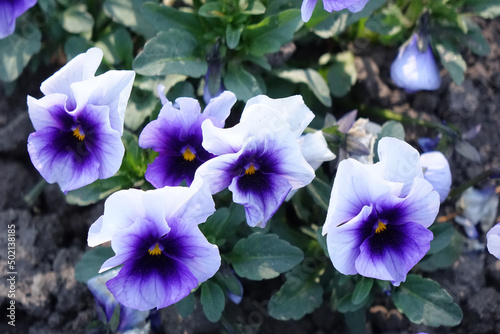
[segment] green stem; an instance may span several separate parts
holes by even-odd
[[[30,208],[33,205],[42,192],[48,184],[44,179],[41,179],[29,192],[29,193],[24,196],[24,200]]]
[[[463,192],[470,187],[475,185],[484,180],[491,177],[496,178],[500,178],[500,168],[492,168],[490,169],[485,171],[452,190],[449,194],[447,199],[451,199],[459,195]]]

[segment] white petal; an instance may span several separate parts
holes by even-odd
[[[235,94],[229,91],[224,91],[223,93],[216,97],[210,100],[210,101],[203,112],[203,115],[207,116],[212,117],[220,121],[219,127],[223,127],[226,120],[230,113],[232,107],[237,100]]]
[[[202,146],[209,152],[216,155],[220,155],[230,153],[234,153],[239,151],[244,141],[248,134],[248,129],[240,125],[241,123],[231,128],[224,129],[217,127],[209,120],[205,120],[202,124],[203,141]]]
[[[413,181],[416,177],[423,178],[423,172],[420,161],[420,156],[417,150],[404,141],[390,137],[384,137],[379,141],[378,148],[378,154],[380,159],[379,163],[373,165],[375,172],[387,181],[402,183],[404,184],[400,197],[405,197],[412,186]]]
[[[488,232],[486,238],[487,236],[487,247],[489,252],[493,255],[499,259],[500,259],[500,224],[497,224],[491,228]]]
[[[51,113],[51,109],[55,107],[59,109],[64,109],[65,104],[68,97],[62,94],[51,94],[38,100],[30,96],[27,97],[28,110],[29,116],[36,131],[40,130],[46,127],[53,127],[61,129],[61,125],[57,118],[52,115],[53,109]]]
[[[449,193],[452,181],[451,171],[449,165],[448,161],[444,155],[440,152],[436,151],[422,154],[420,157],[421,164],[424,170],[424,178],[431,183],[433,187],[439,194],[441,203],[446,199]]]
[[[40,90],[46,95],[57,93],[64,94],[71,98],[74,96],[70,88],[71,84],[77,82],[85,80],[94,77],[94,75],[101,62],[104,53],[99,48],[91,48],[85,53],[83,53],[75,57],[57,72],[42,83]]]
[[[300,137],[298,140],[301,151],[304,157],[315,171],[323,162],[332,160],[335,158],[335,154],[330,151],[328,147],[327,143],[323,135],[322,131],[317,131],[314,133],[309,133]]]

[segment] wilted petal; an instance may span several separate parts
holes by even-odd
[[[436,151],[422,154],[420,158],[421,163],[424,170],[424,177],[427,181],[431,183],[435,191],[439,193],[441,203],[446,199],[449,193],[452,181],[451,172],[448,161],[444,155],[440,152]]]

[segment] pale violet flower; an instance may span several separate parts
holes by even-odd
[[[139,141],[139,146],[143,148],[150,148],[159,153],[157,157],[147,168],[145,177],[155,188],[161,188],[165,186],[178,186],[185,180],[188,186],[192,183],[195,172],[199,166],[215,156],[205,150],[202,146],[203,139],[201,125],[208,118],[216,127],[224,127],[225,120],[229,116],[231,108],[236,101],[235,95],[229,91],[225,91],[217,97],[210,100],[203,112],[197,100],[185,97],[176,99],[174,104],[168,101],[164,96],[164,87],[159,85],[159,94],[162,98],[163,106],[157,119],[149,123],[140,134]]]
[[[420,156],[420,161],[422,166],[424,170],[424,178],[431,183],[434,188],[439,194],[441,203],[446,199],[449,193],[452,181],[452,177],[451,172],[447,158],[439,151],[430,152],[424,153]]]
[[[350,11],[354,13],[361,11],[365,6],[369,0],[323,0],[323,4],[324,8],[327,12],[339,11],[344,9],[348,9]],[[317,0],[303,0],[301,8],[302,21],[306,22],[310,19],[317,2]]]
[[[16,19],[20,16],[30,8],[36,4],[37,0],[0,0],[0,40],[10,35],[14,32],[16,23]]]
[[[425,44],[423,52],[419,50],[418,43],[418,36],[414,34],[409,44],[402,47],[392,64],[390,73],[393,81],[398,87],[403,88],[409,92],[414,92],[420,90],[436,90],[440,87],[441,81],[438,65],[437,65],[429,43]]]
[[[148,332],[149,325],[145,321],[151,312],[147,311],[139,311],[120,304],[111,293],[106,286],[106,282],[116,277],[120,269],[113,269],[92,278],[88,280],[87,285],[95,299],[97,307],[103,311],[98,313],[100,320],[105,323],[109,323],[112,318],[116,308],[120,305],[119,316],[119,322],[116,331],[123,334],[132,333],[132,330],[140,328]]]
[[[88,242],[90,246],[111,240],[111,245],[116,255],[105,262],[100,271],[123,265],[115,278],[109,280],[106,285],[118,302],[128,307],[143,311],[155,308],[164,308],[181,300],[200,284],[214,275],[220,267],[221,259],[217,246],[210,244],[199,229],[198,224],[203,223],[209,215],[215,211],[214,203],[208,190],[202,183],[194,182],[191,187],[168,187],[147,191],[131,189],[114,193],[106,200],[104,214],[90,228]]]
[[[489,230],[486,237],[487,237],[487,248],[489,252],[497,258],[500,259],[500,224],[496,224]]]
[[[365,165],[353,159],[343,160],[339,165],[333,187],[327,216],[323,231],[327,236],[327,246],[334,267],[343,274],[348,275],[359,274],[366,277],[391,281],[395,286],[404,281],[409,270],[419,262],[430,248],[430,242],[433,238],[433,233],[427,229],[434,221],[439,209],[439,196],[430,183],[423,178],[418,152],[405,142],[394,138],[385,137],[379,141],[378,150],[380,162],[372,165]]]
[[[314,116],[299,96],[273,100],[265,96],[259,96],[249,100],[243,111],[240,122],[232,128],[222,129],[215,127],[209,120],[202,123],[203,135],[203,147],[209,152],[217,156],[198,168],[197,174],[209,184],[212,195],[228,187],[233,194],[233,201],[244,206],[247,222],[251,226],[264,227],[283,202],[291,190],[300,188],[310,183],[314,177],[314,171],[304,158],[300,149],[297,139]]]
[[[121,140],[125,111],[135,75],[134,71],[109,71],[96,77],[94,75],[102,59],[103,53],[99,48],[91,48],[85,53],[77,56],[52,76],[42,83],[40,90],[46,95],[39,99],[28,96],[28,112],[35,130],[28,138],[28,151],[33,164],[48,183],[58,183],[64,193],[79,188],[98,180],[111,177],[119,170],[124,153],[124,147]]]

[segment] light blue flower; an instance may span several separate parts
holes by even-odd
[[[432,232],[427,229],[434,221],[439,209],[439,195],[433,189],[431,184],[423,178],[418,152],[406,143],[397,139],[384,137],[379,141],[378,152],[381,161],[373,165],[365,165],[353,159],[346,159],[340,163],[334,183],[323,233],[327,235],[328,251],[333,264],[338,271],[346,275],[358,274],[368,277],[391,281],[394,285],[398,285],[405,280],[410,269],[421,260],[430,248],[430,242],[433,238]]]
[[[423,51],[420,51],[418,45],[418,38],[415,33],[409,43],[401,48],[396,58],[391,65],[391,78],[398,87],[403,88],[409,92],[414,92],[420,90],[436,90],[440,87],[441,81],[438,65],[437,65],[429,43],[425,44]]]
[[[16,19],[20,16],[30,8],[36,4],[37,0],[0,0],[0,40],[10,35],[14,32],[16,23]]]
[[[323,0],[323,4],[324,8],[327,12],[339,11],[344,9],[348,9],[350,11],[354,13],[361,11],[369,0]],[[317,2],[317,0],[304,0],[301,7],[302,20],[306,23],[310,19]]]
[[[28,138],[28,151],[33,164],[48,183],[58,183],[62,191],[66,192],[85,186],[97,180],[111,177],[119,170],[124,153],[124,148],[121,140],[125,111],[135,75],[134,71],[109,71],[97,77],[93,77],[102,59],[102,51],[97,48],[91,48],[86,53],[78,55],[60,70],[43,82],[40,89],[46,95],[39,99],[28,96],[28,112],[35,130]]]

